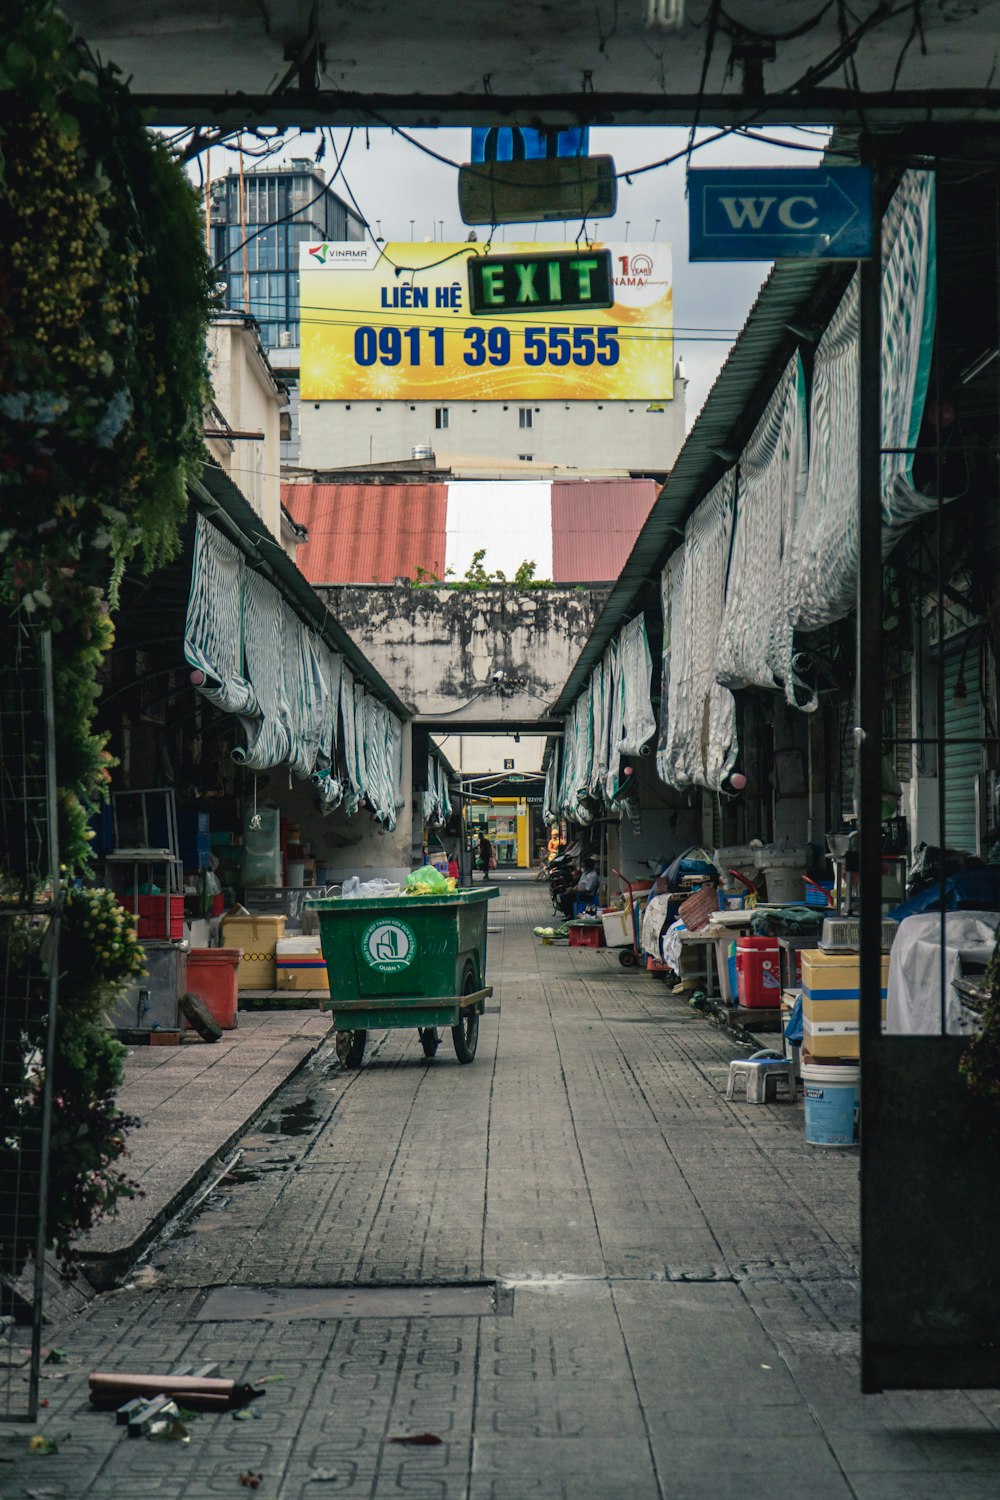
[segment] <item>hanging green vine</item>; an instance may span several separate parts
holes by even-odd
[[[150,134],[113,67],[98,67],[49,0],[26,0],[0,58],[0,235],[7,251],[0,273],[0,467],[4,480],[1,587],[4,601],[59,618],[60,572],[67,569],[93,583],[107,583],[110,557],[116,573],[137,549],[150,569],[175,556],[185,505],[185,478],[201,460],[203,415],[209,392],[204,333],[213,298],[213,272],[204,249],[197,196],[165,142]]]
[[[188,477],[201,466],[203,418],[209,396],[205,335],[214,295],[197,196],[168,145],[149,133],[115,68],[97,63],[50,0],[0,0],[0,390],[0,616],[12,630],[25,621],[52,629],[60,855],[66,882],[90,879],[92,824],[107,790],[112,762],[94,720],[121,575],[132,558],[151,571],[177,555]],[[124,1053],[105,1025],[108,1008],[142,966],[142,949],[111,893],[76,888],[68,895],[63,922],[54,1084],[53,1147],[47,1242],[68,1258],[74,1237],[134,1190],[121,1169],[127,1121],[115,1104]],[[20,919],[7,925],[5,957],[22,1003],[4,1007],[4,1056],[23,1055],[24,1074],[8,1068],[0,1082],[0,1205],[37,1146],[41,1103],[40,1048],[44,1035],[46,946],[43,925]],[[46,873],[16,868],[17,850],[0,850],[0,892],[23,899]],[[20,1204],[20,1226],[12,1246],[7,1213],[0,1212],[0,1252],[8,1275],[31,1249],[31,1235]],[[0,694],[8,687],[0,650]],[[37,734],[40,775],[44,736]]]
[[[101,663],[114,638],[103,595],[114,605],[124,565],[138,552],[148,572],[176,555],[185,507],[185,482],[201,464],[203,417],[209,395],[205,334],[214,296],[197,195],[165,142],[150,134],[114,67],[98,65],[50,0],[24,0],[0,44],[0,239],[7,251],[0,269],[0,474],[4,491],[0,539],[0,604],[47,623],[56,631],[58,754],[63,859],[71,872],[87,865],[87,825],[106,790],[110,760],[92,726]]]

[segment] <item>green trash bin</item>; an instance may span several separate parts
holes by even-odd
[[[443,895],[395,896],[357,899],[317,898],[305,904],[318,913],[322,949],[328,972],[338,1054],[345,1066],[360,1067],[369,1029],[416,1027],[426,1057],[434,1057],[440,1041],[439,1028],[450,1027],[458,1061],[468,1063],[475,1057],[480,1013],[493,988],[486,985],[487,902],[498,895],[497,889],[484,886]]]

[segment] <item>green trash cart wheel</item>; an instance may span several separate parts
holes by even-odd
[[[452,1027],[453,1044],[458,1061],[463,1064],[472,1063],[477,1052],[479,1025],[479,1013],[471,1007],[462,1013],[459,1023]],[[464,997],[474,992],[477,987],[472,963],[467,963],[462,984],[461,993]]]
[[[431,1059],[437,1054],[441,1039],[437,1027],[418,1028],[418,1034],[425,1057]]]
[[[337,1030],[335,1040],[335,1048],[338,1059],[345,1068],[357,1069],[361,1067],[367,1040],[367,1030]]]

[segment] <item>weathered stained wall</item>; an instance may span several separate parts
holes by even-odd
[[[499,709],[513,718],[538,718],[556,698],[590,633],[609,590],[602,588],[560,588],[525,590],[498,587],[474,592],[452,589],[423,589],[402,584],[382,586],[339,586],[317,590],[375,667],[416,714],[439,714],[463,708],[462,723],[497,718]],[[504,699],[489,690],[493,673],[500,671],[510,678],[525,678],[528,687]]]

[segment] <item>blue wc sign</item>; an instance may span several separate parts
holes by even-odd
[[[868,167],[811,167],[732,168],[691,168],[688,173],[690,261],[774,260],[792,258],[853,260],[870,258],[872,238],[872,176]]]

